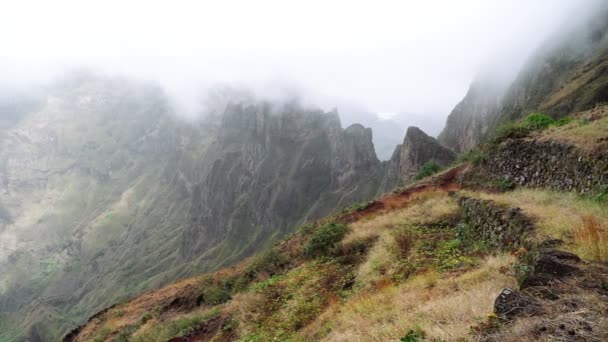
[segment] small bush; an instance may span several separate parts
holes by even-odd
[[[271,276],[281,273],[284,269],[288,262],[284,256],[278,252],[276,248],[271,248],[257,257],[256,258],[248,269],[248,273],[254,275],[260,273],[265,273]]]
[[[425,336],[426,334],[419,328],[415,328],[417,329],[412,329],[408,331],[407,335],[405,336],[400,339],[401,342],[418,342],[423,341],[425,340]]]
[[[541,113],[531,113],[522,120],[521,125],[529,131],[540,130],[547,128],[552,125],[553,125],[557,122],[551,117]]]
[[[498,190],[501,192],[506,192],[514,189],[515,188],[515,184],[511,181],[503,178],[503,179],[500,180],[498,184]]]
[[[305,247],[305,253],[307,257],[316,257],[326,255],[328,255],[337,243],[341,241],[347,232],[347,227],[342,224],[332,222],[320,227],[315,231]]]
[[[140,319],[140,324],[142,324],[142,325],[146,323],[153,318],[154,318],[154,314],[150,312],[146,312],[145,315],[144,313]]]
[[[508,139],[516,139],[524,137],[528,135],[529,131],[516,123],[508,122],[503,124],[498,127],[491,142],[493,144],[497,144]]]
[[[442,168],[438,163],[433,160],[431,160],[424,164],[418,173],[415,178],[415,180],[419,180],[430,176],[439,172]]]
[[[216,285],[209,288],[203,291],[203,300],[205,304],[212,305],[218,305],[226,302],[231,299],[231,295],[224,287]]]

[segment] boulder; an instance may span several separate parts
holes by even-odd
[[[521,293],[510,288],[504,288],[494,302],[494,312],[500,319],[509,320],[521,315],[533,315],[539,311],[539,306],[533,298],[522,294]]]

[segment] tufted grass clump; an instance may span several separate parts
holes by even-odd
[[[459,164],[464,162],[468,162],[474,165],[477,165],[484,161],[487,157],[485,153],[482,150],[478,149],[471,149],[459,155],[458,156],[454,164]]]

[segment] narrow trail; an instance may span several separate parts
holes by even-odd
[[[441,191],[450,192],[459,190],[460,188],[457,181],[457,177],[466,169],[470,166],[463,164],[448,170],[431,178],[425,182],[416,184],[410,187],[399,189],[390,194],[376,200],[371,201],[363,208],[345,214],[339,217],[338,221],[346,224],[355,222],[363,218],[371,215],[375,215],[406,207],[411,200],[413,196],[422,193],[432,191]]]

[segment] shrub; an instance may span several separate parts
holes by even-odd
[[[531,113],[522,120],[521,125],[526,129],[530,131],[541,130],[549,127],[549,126],[553,125],[557,122],[551,117],[541,113]]]
[[[203,291],[203,300],[205,304],[212,305],[218,305],[226,302],[231,299],[231,295],[224,287],[216,285],[217,286],[212,286],[207,289]]]
[[[426,335],[421,329],[417,327],[417,328],[409,330],[406,336],[403,337],[399,340],[402,342],[415,342],[424,341],[425,339],[425,335]]]
[[[260,255],[256,258],[248,269],[248,273],[250,273],[253,275],[260,273],[266,273],[270,276],[281,273],[285,267],[288,262],[282,254],[278,252],[276,248],[271,248]]]
[[[140,319],[140,324],[142,324],[142,325],[146,323],[153,318],[154,318],[154,314],[150,312],[146,312],[145,315],[144,313]]]
[[[418,173],[415,178],[415,180],[419,180],[430,176],[439,172],[442,168],[438,163],[433,160],[431,160],[424,164]]]
[[[307,257],[314,257],[328,255],[338,242],[341,241],[347,232],[347,228],[345,225],[338,223],[332,222],[322,226],[315,231],[305,247],[305,253]]]
[[[498,190],[501,192],[506,192],[515,188],[515,184],[511,181],[507,179],[504,178],[500,180],[498,184]]]

